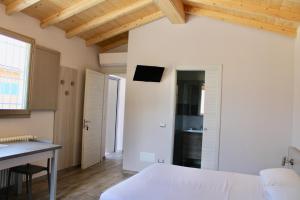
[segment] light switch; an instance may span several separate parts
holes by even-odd
[[[162,128],[166,128],[167,124],[164,122],[160,122],[160,127]]]

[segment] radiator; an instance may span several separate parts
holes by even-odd
[[[23,136],[18,136],[12,137],[0,138],[0,143],[5,143],[16,142],[29,141],[33,141],[37,140],[37,137],[35,136],[29,135],[25,135]]]

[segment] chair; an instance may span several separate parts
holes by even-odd
[[[9,169],[9,172],[7,182],[8,182],[7,185],[8,189],[10,186],[10,182],[11,176],[12,173],[24,175],[26,176],[26,190],[27,198],[28,200],[32,200],[32,176],[43,171],[46,171],[47,173],[48,185],[49,192],[50,190],[50,159],[48,159],[47,162],[47,167],[40,166],[36,165],[28,164],[15,167]],[[9,189],[7,191],[7,199],[9,194]]]

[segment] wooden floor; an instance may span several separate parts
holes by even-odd
[[[100,195],[103,191],[121,181],[126,179],[132,175],[122,171],[122,160],[105,160],[102,164],[91,167],[85,170],[78,168],[69,169],[58,173],[58,174],[57,200],[98,200]],[[43,178],[42,180],[38,180],[34,181],[33,186],[33,200],[46,200],[49,198],[48,194],[47,181]],[[9,200],[22,200],[27,198],[24,194],[17,196],[11,193]],[[23,192],[25,193],[25,189]]]

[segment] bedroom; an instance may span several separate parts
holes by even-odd
[[[93,1],[98,7],[91,10],[104,9],[106,14],[92,14],[89,19],[111,13],[111,18],[105,18],[110,24],[102,24],[78,35],[86,39],[98,32],[107,35],[110,29],[117,31],[119,27],[130,29],[128,38],[126,33],[99,43],[106,46],[113,41],[128,41],[127,66],[124,137],[124,147],[123,170],[140,171],[151,163],[140,160],[140,153],[146,153],[146,157],[151,160],[172,163],[175,95],[175,71],[179,69],[200,69],[218,65],[222,68],[222,76],[219,142],[218,160],[217,166],[219,170],[257,175],[261,169],[281,167],[282,158],[287,155],[289,146],[300,147],[299,122],[300,113],[299,76],[299,49],[300,37],[297,28],[299,21],[299,3],[295,1],[255,1],[245,1],[242,7],[232,1],[229,7],[226,0],[216,7],[223,7],[214,12],[206,11],[214,8],[213,1],[184,1],[186,12],[185,24],[172,24],[168,17],[153,15],[142,22],[119,26],[160,10],[157,5],[147,1],[142,1],[146,6],[141,8],[132,1]],[[42,0],[31,4],[21,12],[9,15],[5,14],[6,5],[12,1],[3,1],[5,5],[1,5],[0,27],[35,39],[37,44],[61,52],[61,66],[78,69],[78,87],[83,88],[83,74],[86,67],[109,74],[125,74],[124,66],[104,67],[99,65],[98,57],[99,51],[96,46],[85,47],[84,40],[78,38],[66,39],[65,32],[52,26],[42,29],[39,21],[71,5],[70,1],[63,3]],[[30,118],[0,119],[1,137],[24,135],[34,135],[41,139],[53,139],[54,113],[47,111],[33,111]],[[77,166],[81,159],[81,131],[83,96],[83,89],[78,89],[76,96],[76,111],[72,155],[67,155],[73,166]],[[136,66],[140,64],[165,67],[161,83],[146,83],[132,81]],[[92,3],[75,12],[83,12],[58,22],[57,26],[66,30],[86,22],[81,17],[86,16]],[[59,193],[60,184],[67,185],[58,181],[58,198],[73,197],[89,190],[70,191],[71,194]],[[102,188],[91,192],[94,199],[99,199],[99,195],[104,189],[99,180],[97,187]],[[129,15],[133,13],[133,19],[119,14],[118,8]],[[83,181],[78,187],[88,187],[87,183]],[[38,191],[33,184],[33,197]],[[48,195],[45,187],[41,195]],[[208,2],[202,10],[197,8]],[[135,5],[133,10],[128,8],[131,4]],[[123,47],[113,51],[124,51]],[[118,170],[115,176],[121,176]],[[232,7],[232,11],[225,10]],[[72,22],[75,18],[79,22]]]

